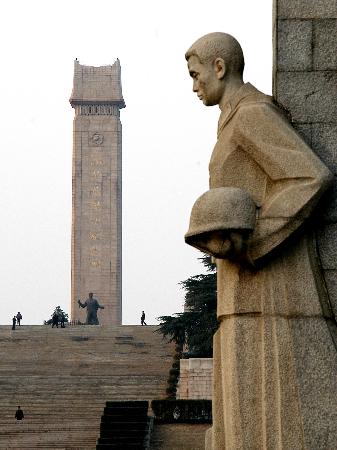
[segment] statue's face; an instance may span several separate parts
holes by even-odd
[[[223,92],[223,84],[217,75],[217,72],[213,64],[202,64],[197,56],[192,55],[188,60],[188,69],[191,76],[193,80],[193,91],[197,93],[198,98],[207,106],[212,106],[220,103]]]

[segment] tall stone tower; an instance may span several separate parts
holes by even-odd
[[[120,325],[122,317],[121,286],[121,220],[122,206],[121,201],[122,163],[122,129],[120,119],[120,109],[125,107],[121,86],[121,72],[119,59],[111,66],[94,67],[82,65],[76,60],[74,67],[74,76],[73,89],[70,102],[75,111],[73,130],[73,166],[72,181],[73,185],[72,234],[72,301],[71,312],[72,320],[79,320],[85,323],[86,311],[79,308],[77,301],[87,299],[89,291],[93,294],[106,309],[99,311],[99,320],[101,325]]]

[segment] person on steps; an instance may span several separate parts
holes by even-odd
[[[24,419],[24,415],[23,411],[20,407],[19,405],[18,408],[15,414],[15,418],[17,421],[17,423],[22,423],[23,419]]]

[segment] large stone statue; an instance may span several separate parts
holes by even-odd
[[[206,106],[219,105],[221,112],[218,127],[218,138],[209,163],[210,189],[197,200],[192,210],[189,230],[185,237],[187,243],[214,256],[217,264],[217,313],[220,326],[214,337],[213,427],[206,433],[206,449],[211,450],[323,450],[333,449],[336,403],[333,393],[337,365],[333,336],[335,328],[317,260],[314,236],[308,219],[332,178],[330,172],[294,130],[273,100],[242,80],[244,60],[240,45],[232,36],[222,33],[212,33],[197,40],[186,53],[189,72],[193,80],[193,90]]]
[[[97,314],[98,309],[104,309],[104,306],[99,305],[97,299],[93,298],[93,293],[89,293],[89,297],[83,304],[79,299],[78,301],[78,305],[83,308],[87,308],[87,313],[86,324],[89,325],[99,325]]]

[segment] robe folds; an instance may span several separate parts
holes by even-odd
[[[321,196],[329,185],[332,177],[329,171],[296,132],[272,100],[249,84],[245,84],[236,92],[220,115],[217,141],[209,163],[210,188],[237,187],[249,193],[257,206],[257,218],[249,249],[253,267],[248,268],[227,260],[217,259],[218,318],[220,325],[214,337],[213,425],[206,435],[206,450],[309,450],[328,449],[333,435],[331,424],[335,422],[332,402],[333,378],[336,368],[336,352],[329,323],[332,317],[325,287],[318,266],[314,234],[310,229],[308,220]]]

